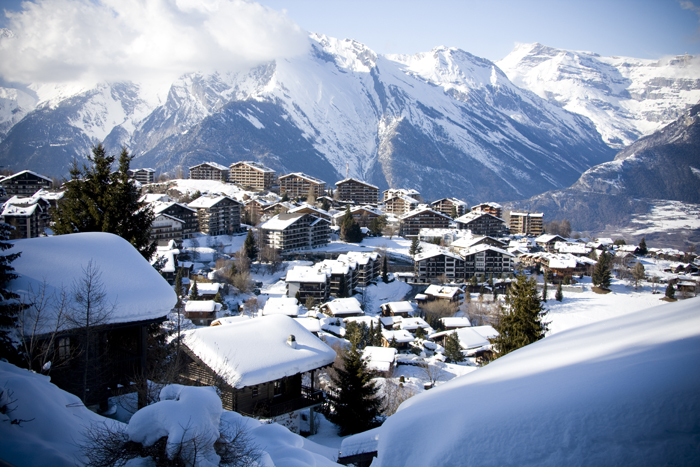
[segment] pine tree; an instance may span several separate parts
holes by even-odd
[[[388,272],[387,255],[385,254],[383,258],[382,269],[381,275],[382,277],[382,281],[385,283],[389,283]]]
[[[643,256],[647,255],[648,253],[648,249],[646,243],[645,238],[642,238],[639,244],[638,255]]]
[[[555,298],[557,301],[562,302],[563,300],[563,293],[562,286],[563,285],[559,284],[556,291]]]
[[[139,191],[129,178],[128,173],[132,157],[124,148],[120,154],[118,170],[112,174],[111,169],[116,157],[107,155],[102,144],[92,148],[92,155],[88,155],[89,164],[79,168],[75,160],[70,171],[71,179],[65,184],[66,190],[57,208],[52,211],[54,233],[58,235],[80,232],[109,232],[120,236],[128,241],[149,261],[156,249],[156,242],[150,240],[150,233],[154,215],[151,209],[139,201],[140,196]]]
[[[426,336],[425,330],[421,327],[418,327],[415,332],[415,337],[418,339],[424,339]]]
[[[17,362],[20,357],[13,343],[17,325],[18,315],[23,307],[15,302],[20,296],[8,289],[9,282],[18,277],[11,265],[11,263],[21,255],[21,252],[16,252],[0,255],[0,358],[4,358],[11,362]],[[4,222],[0,222],[0,251],[5,251],[12,248],[13,244],[7,242],[11,233],[11,226]]]
[[[461,348],[458,335],[455,333],[450,333],[446,338],[445,343],[445,347],[444,355],[448,362],[453,362],[457,363],[465,360],[465,358]]]
[[[599,287],[603,289],[609,289],[612,280],[610,266],[610,255],[604,252],[599,256],[597,263],[594,268],[592,276],[592,281],[594,285]]]
[[[350,211],[349,205],[347,205],[346,210],[341,222],[340,237],[343,241],[350,243],[360,243],[363,239],[361,228],[352,215]]]
[[[175,290],[178,297],[179,299],[183,294],[183,290],[182,277],[183,271],[182,267],[178,269],[175,280]]]
[[[544,277],[544,281],[542,293],[542,301],[546,303],[547,302],[548,288],[547,278],[546,274],[542,277]]]
[[[665,296],[670,299],[675,299],[675,289],[673,285],[674,284],[669,283],[665,291]]]
[[[243,246],[245,254],[251,262],[257,259],[258,252],[258,248],[256,244],[255,239],[253,235],[252,229],[249,229]]]
[[[456,206],[453,205],[451,211],[451,216],[454,220],[455,219],[458,217],[458,214]]]
[[[199,298],[197,283],[197,280],[195,279],[190,290],[189,299],[192,300],[198,300]]]
[[[374,334],[372,340],[372,345],[374,346],[381,347],[382,345],[382,327],[381,322],[378,322],[377,325],[374,330]]]
[[[420,244],[420,242],[417,237],[412,240],[412,241],[411,245],[409,249],[409,254],[415,261],[415,256],[421,253],[422,251],[422,247]]]
[[[360,351],[353,345],[342,357],[343,367],[335,367],[335,373],[330,377],[333,389],[328,395],[329,404],[332,409],[327,416],[329,420],[339,426],[341,436],[362,432],[375,427],[379,425],[379,418],[382,400],[378,395],[379,389],[371,379],[376,375],[366,367],[366,363],[361,357]]]
[[[511,285],[505,300],[506,307],[500,321],[494,327],[500,335],[490,340],[493,345],[496,357],[500,357],[520,348],[543,338],[548,328],[548,324],[543,321],[546,311],[543,307],[537,289],[537,285],[534,279],[529,279],[521,273]]]

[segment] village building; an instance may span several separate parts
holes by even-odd
[[[133,382],[138,380],[146,366],[147,340],[148,327],[164,320],[177,301],[174,290],[129,242],[113,234],[98,232],[90,232],[21,240],[15,241],[8,253],[22,253],[11,264],[18,276],[8,284],[8,288],[18,293],[23,303],[35,304],[40,293],[47,299],[54,297],[58,299],[67,291],[73,304],[60,321],[54,316],[31,306],[23,311],[21,334],[29,343],[49,352],[51,367],[42,371],[49,375],[53,384],[81,398],[86,406],[100,406],[106,410],[108,397],[137,390]],[[92,280],[93,286],[102,288],[105,297],[100,301],[91,303],[90,311],[74,299],[73,294],[80,291],[71,287],[88,279]],[[139,398],[139,404],[145,404],[145,399]],[[43,368],[32,368],[39,373]]]
[[[448,227],[452,219],[444,214],[428,208],[423,208],[412,211],[400,217],[399,218],[400,227],[399,228],[399,235],[405,237],[417,237],[421,229],[429,228],[432,229],[436,228],[443,229]]]
[[[306,311],[298,302],[295,297],[289,297],[283,296],[281,297],[269,297],[266,302],[261,313],[262,316],[277,315],[285,315],[293,318],[297,318]]]
[[[354,206],[350,207],[350,211],[351,215],[355,221],[361,227],[368,227],[373,220],[384,214],[373,207],[366,205],[364,206]],[[337,213],[332,216],[332,222],[334,226],[340,226],[345,215],[345,210]]]
[[[552,252],[556,251],[556,244],[560,242],[566,242],[566,239],[558,235],[544,234],[539,236],[535,240],[536,243],[543,251]]]
[[[21,198],[18,196],[14,196],[4,203],[0,216],[0,220],[15,228],[10,231],[10,235],[9,239],[34,238],[45,235],[45,229],[49,227],[51,220],[50,210],[51,204],[43,198],[34,196],[27,198]]]
[[[419,317],[411,317],[409,318],[403,318],[399,324],[399,329],[405,330],[415,335],[416,331],[420,328],[424,330],[426,335],[434,333],[434,331],[427,322],[423,319]]]
[[[150,236],[150,241],[155,241],[158,246],[166,246],[171,240],[181,244],[183,237],[184,221],[164,213],[160,213],[155,216],[151,225]]]
[[[419,201],[411,197],[399,195],[400,196],[394,196],[384,201],[383,211],[397,216],[401,216],[418,208],[419,205]]]
[[[537,213],[519,212],[511,211],[510,216],[510,224],[509,226],[511,235],[523,235],[537,237],[543,234],[543,213]]]
[[[492,277],[497,275],[513,273],[514,258],[513,254],[501,248],[482,243],[461,252],[465,262],[465,279],[470,278],[475,275],[487,275]]]
[[[350,263],[353,262],[356,264],[355,273],[355,287],[366,287],[377,280],[381,272],[382,256],[377,252],[362,252],[350,251],[337,257],[338,261]]]
[[[451,282],[460,281],[465,279],[465,262],[463,258],[456,254],[445,250],[430,250],[427,252],[420,253],[415,257],[414,264],[414,271],[416,282],[433,282],[438,280],[441,282]]]
[[[362,352],[362,359],[367,362],[367,367],[368,369],[382,373],[390,373],[396,366],[397,349],[389,347],[366,346]]]
[[[521,255],[518,259],[520,263],[527,267],[534,267],[539,265],[544,271],[551,274],[553,283],[561,283],[567,275],[573,282],[573,277],[588,274],[589,272],[596,263],[596,261],[584,256],[577,256],[570,254],[562,254],[542,252]]]
[[[169,202],[156,201],[150,204],[153,211],[156,216],[163,214],[179,220],[183,222],[181,233],[182,240],[192,238],[194,234],[198,231],[198,223],[197,210],[190,207],[184,204],[169,201]]]
[[[287,297],[296,298],[303,304],[310,297],[314,299],[316,303],[323,303],[329,300],[330,293],[330,277],[325,271],[321,271],[311,266],[296,266],[286,272],[285,280],[287,293]]]
[[[452,334],[456,334],[459,340],[460,346],[463,350],[469,353],[481,348],[491,346],[489,339],[499,336],[498,332],[491,326],[484,326],[464,327],[440,332],[430,335],[429,339],[434,342],[439,343],[444,346],[447,337]]]
[[[151,168],[141,168],[137,169],[130,169],[127,173],[129,177],[137,181],[142,184],[151,184],[155,182],[155,169]]]
[[[214,282],[197,282],[197,288],[199,300],[214,300],[217,294],[222,293],[227,293],[228,285],[220,283]]]
[[[214,162],[206,162],[189,168],[189,179],[198,180],[214,180],[224,182],[228,181],[229,168]]]
[[[331,222],[331,215],[326,211],[322,209],[312,206],[305,203],[293,208],[288,211],[288,213],[293,214],[297,213],[308,214],[318,218],[324,219]]]
[[[418,236],[419,241],[429,243],[436,243],[442,246],[447,247],[451,246],[456,240],[467,237],[471,237],[471,232],[464,230],[452,228],[442,229],[437,229],[425,228],[420,230]]]
[[[330,294],[335,297],[344,297],[352,295],[357,285],[357,263],[354,261],[325,260],[314,265],[313,267],[324,272],[328,275],[330,283]]]
[[[492,202],[488,202],[486,203],[482,203],[471,207],[471,212],[477,212],[490,214],[498,218],[502,218],[503,216],[502,206],[500,204]]]
[[[408,350],[410,347],[410,343],[415,341],[415,337],[409,332],[405,330],[388,330],[382,329],[382,347],[392,347],[398,350]]]
[[[433,285],[435,284],[429,286],[423,293],[416,296],[416,300],[421,300],[427,302],[438,300],[452,302],[458,302],[461,295],[465,292],[462,288],[455,286]]]
[[[290,199],[297,198],[307,198],[310,194],[315,198],[323,196],[326,190],[326,183],[322,180],[305,174],[300,172],[283,175],[279,177],[280,194],[286,194]]]
[[[279,214],[286,214],[297,205],[291,202],[285,202],[279,201],[267,206],[268,207],[263,207],[263,218],[270,218],[275,216]]]
[[[262,224],[260,228],[262,235],[262,244],[281,253],[285,253],[316,248],[328,244],[330,240],[330,230],[329,221],[314,216],[310,214],[298,213],[287,213],[277,215]]]
[[[363,316],[364,312],[361,307],[360,303],[353,297],[346,298],[337,298],[320,306],[320,311],[331,317],[340,318]]]
[[[571,254],[577,256],[588,256],[592,250],[592,248],[588,247],[583,243],[577,242],[563,242],[555,242],[554,251],[559,253],[566,254]]]
[[[14,196],[25,197],[29,197],[33,195],[38,191],[42,189],[50,189],[53,183],[51,178],[45,176],[29,170],[25,170],[0,179],[0,187],[4,188],[7,198]]]
[[[472,211],[454,220],[460,229],[466,229],[471,231],[473,235],[496,237],[503,236],[506,232],[506,224],[504,220],[500,218],[487,213]]]
[[[395,302],[388,302],[380,305],[382,316],[387,317],[408,317],[414,315],[414,307],[410,302],[406,301],[399,301]]]
[[[445,317],[440,319],[446,330],[459,329],[457,328],[470,327],[471,325],[468,317]]]
[[[431,203],[431,207],[436,211],[440,212],[453,218],[459,217],[467,213],[468,207],[467,203],[458,199],[454,198],[443,198],[438,200]]]
[[[256,225],[266,217],[266,212],[264,211],[276,203],[267,200],[263,198],[257,198],[246,201],[243,207],[243,211],[247,219],[251,225]]]
[[[183,344],[188,358],[181,376],[193,384],[205,386],[213,385],[218,387],[224,409],[235,411],[244,415],[268,418],[290,413],[320,405],[324,400],[323,392],[314,386],[315,372],[333,364],[336,356],[334,351],[295,320],[285,315],[266,316],[226,325],[195,329],[184,333]],[[308,414],[313,417],[313,410]]]
[[[276,178],[276,172],[260,163],[253,161],[240,161],[230,165],[229,170],[228,181],[241,186],[245,188],[249,188],[255,191],[262,191],[269,190],[275,184]]]
[[[379,441],[380,427],[343,438],[339,452],[337,462],[343,465],[352,465],[356,467],[370,467],[375,457],[377,457],[377,452]]]
[[[496,238],[485,236],[465,236],[454,241],[451,246],[454,251],[461,254],[463,252],[468,250],[473,247],[484,244],[503,249],[506,249],[507,243]]]
[[[377,186],[352,178],[346,178],[346,179],[336,182],[336,195],[339,201],[351,203],[358,205],[371,205],[375,206],[378,204],[379,190]]]
[[[411,198],[419,202],[421,201],[421,197],[419,192],[414,189],[397,189],[391,188],[386,190],[382,194],[382,203],[386,202],[390,198],[403,196]]]
[[[218,235],[229,235],[241,231],[241,203],[227,196],[219,195],[221,196],[201,196],[188,204],[189,208],[196,209],[199,231],[204,234],[213,236]]]
[[[193,324],[204,326],[209,326],[217,317],[217,313],[221,310],[222,305],[212,300],[188,300],[185,304],[185,317],[193,322]]]

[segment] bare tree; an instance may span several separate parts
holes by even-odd
[[[411,387],[405,387],[403,383],[398,383],[391,379],[388,378],[383,381],[382,387],[383,399],[382,397],[383,404],[381,409],[383,415],[388,416],[393,415],[401,404],[418,393]]]
[[[397,234],[397,230],[398,230],[395,225],[389,224],[383,229],[382,234],[385,236],[389,236],[390,240],[394,237],[393,236]]]
[[[435,364],[424,363],[420,366],[422,375],[425,379],[429,381],[431,387],[435,385],[436,382],[440,381],[445,378],[446,374],[444,369],[444,365],[440,362],[436,362]]]
[[[634,283],[634,287],[637,289],[640,281],[645,280],[645,268],[641,262],[637,262],[633,268],[631,272]]]

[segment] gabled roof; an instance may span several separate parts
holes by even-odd
[[[287,228],[296,222],[307,214],[303,213],[283,213],[275,216],[260,225],[260,229],[271,230],[277,230],[281,231]]]
[[[17,173],[3,178],[0,180],[0,184],[8,181],[14,178],[24,174],[29,174],[43,179],[47,181],[52,182],[52,179],[46,176],[42,175],[30,170],[24,170],[22,171]]]
[[[168,202],[156,201],[149,204],[156,215],[166,210],[172,206],[177,205],[196,214],[196,210],[184,204],[175,202]]]
[[[190,170],[203,166],[207,165],[212,167],[218,170],[226,171],[227,172],[229,171],[229,167],[224,166],[220,164],[213,162],[206,162],[190,167],[189,170]]]
[[[269,168],[258,162],[254,161],[238,161],[240,162],[235,162],[230,165],[230,169],[237,165],[246,165],[260,172],[267,173],[274,173],[275,171]]]
[[[213,313],[221,309],[221,304],[218,303],[212,300],[190,300],[185,303],[185,312],[204,312]]]
[[[201,196],[188,204],[189,208],[210,208],[214,206],[225,199],[235,202],[237,204],[241,205],[240,202],[228,196],[221,195],[219,196]]]
[[[489,213],[477,211],[472,211],[468,213],[455,219],[455,222],[467,224],[475,220],[486,216],[494,218],[503,223],[506,222],[502,219],[497,217]]]
[[[381,305],[381,307],[385,307],[389,309],[395,313],[407,313],[412,314],[414,311],[414,309],[410,302],[406,301],[397,301],[395,302],[388,302]]]
[[[452,286],[444,286],[431,284],[423,293],[426,295],[431,295],[436,297],[451,298],[460,293],[464,292],[460,287]]]
[[[470,247],[468,250],[461,252],[464,257],[477,253],[485,251],[493,251],[509,257],[514,257],[513,254],[503,249],[486,244],[481,244]]]
[[[327,307],[333,316],[340,316],[348,314],[364,314],[360,304],[353,296],[348,298],[339,298],[325,304],[323,306]]]
[[[261,317],[233,324],[196,329],[184,332],[183,342],[192,353],[233,387],[238,388],[260,384],[303,373],[332,364],[336,356],[335,351],[290,317],[281,315]],[[290,336],[294,336],[295,346],[287,345]]]
[[[376,190],[380,189],[378,187],[367,182],[366,182],[350,177],[335,183],[336,186],[346,183],[353,182],[361,184],[371,188],[378,189]]]
[[[305,179],[310,182],[317,184],[325,184],[325,182],[324,181],[319,179],[300,172],[296,172],[296,173],[285,174],[285,175],[279,177],[279,181],[290,177],[296,177],[300,178]]]
[[[282,296],[280,297],[272,297],[268,298],[262,311],[262,315],[265,316],[278,314],[293,317],[299,316],[302,310],[295,297],[288,297]]]
[[[452,203],[452,204],[456,206],[458,205],[467,206],[467,203],[456,198],[450,197],[449,198],[445,198],[439,199],[430,203],[432,207],[433,206],[440,203],[444,201],[448,201]]]
[[[286,282],[313,283],[325,283],[328,277],[325,271],[320,271],[316,268],[309,266],[296,266],[289,270],[288,269],[285,279]]]
[[[312,212],[317,214],[321,216],[326,216],[330,218],[330,213],[322,209],[312,206],[308,204],[303,204],[287,211],[290,213],[296,213],[303,210],[311,210]]]
[[[400,221],[417,215],[425,212],[429,212],[441,217],[443,217],[451,221],[453,221],[451,217],[427,207],[423,207],[425,208],[420,208],[409,212],[399,217]]]
[[[542,234],[534,240],[538,243],[548,243],[552,241],[561,241],[566,242],[566,239],[558,235],[550,234]]]
[[[458,255],[447,250],[438,249],[434,249],[426,252],[422,252],[416,255],[415,260],[416,262],[424,260],[430,258],[442,255],[456,259],[464,259]]]
[[[479,208],[483,206],[487,206],[496,209],[500,209],[503,207],[499,204],[494,202],[484,202],[486,203],[481,203],[471,207],[472,210]]]

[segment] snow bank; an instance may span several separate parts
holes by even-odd
[[[555,334],[493,362],[487,366],[406,401],[382,426],[379,438],[379,455],[373,467],[413,465],[449,466],[454,465],[700,465],[700,374],[697,363],[700,352],[700,299],[689,300],[664,305]]]

